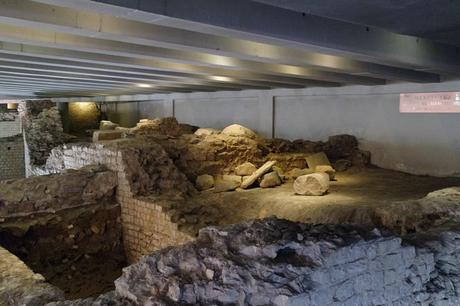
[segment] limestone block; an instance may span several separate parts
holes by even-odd
[[[316,165],[315,172],[318,173],[325,173],[329,175],[329,178],[331,181],[335,179],[335,173],[336,173],[335,169],[328,165],[318,165],[317,167]]]
[[[93,133],[93,142],[104,141],[113,140],[122,138],[122,133],[121,131],[111,130],[98,130]]]
[[[235,168],[235,172],[237,175],[244,176],[249,176],[253,174],[257,169],[255,165],[249,162],[246,162],[242,164]]]
[[[296,179],[294,183],[294,189],[297,194],[302,195],[306,195],[319,196],[323,195],[328,191],[329,187],[329,175],[325,173],[316,173],[312,174],[301,176]]]
[[[243,189],[245,189],[249,187],[258,179],[266,173],[271,170],[271,169],[276,163],[276,161],[268,161],[251,175],[243,181],[240,187]]]
[[[314,169],[319,165],[331,165],[331,164],[328,158],[324,152],[320,152],[307,156],[306,158],[308,166],[310,169]]]
[[[257,134],[251,130],[243,126],[237,124],[233,124],[225,128],[222,132],[222,134],[230,136],[237,136],[242,137],[253,138],[251,139],[257,138]]]
[[[276,171],[272,171],[272,172],[265,174],[262,179],[259,185],[260,187],[264,188],[275,187],[281,185],[282,182],[280,177]]]
[[[214,178],[210,175],[205,174],[205,175],[198,176],[196,180],[196,186],[198,190],[202,191],[210,189],[214,187]]]

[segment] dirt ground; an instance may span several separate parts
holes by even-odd
[[[373,224],[372,210],[392,202],[422,198],[429,192],[453,186],[460,186],[460,178],[441,178],[425,176],[418,176],[373,167],[364,169],[350,169],[345,172],[337,173],[335,181],[331,182],[329,193],[323,196],[303,196],[295,195],[291,180],[278,187],[265,189],[259,188],[224,193],[202,192],[192,199],[194,209],[190,209],[183,220],[197,220],[194,225],[186,224],[182,227],[189,232],[196,232],[199,228],[209,225],[226,225],[256,218],[261,218],[271,216],[310,223],[348,223]]]

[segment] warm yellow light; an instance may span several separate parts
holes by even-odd
[[[18,104],[16,103],[7,103],[7,109],[10,110],[17,110],[18,106]]]
[[[137,84],[138,87],[143,88],[150,88],[153,86],[149,84],[139,83],[141,84]]]

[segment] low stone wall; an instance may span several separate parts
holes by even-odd
[[[68,208],[94,204],[108,203],[113,202],[114,193],[117,182],[117,176],[112,172],[108,171],[103,167],[87,167],[77,171],[70,171],[57,175],[39,176],[16,180],[6,181],[0,182],[0,218],[34,214],[46,212],[52,212]]]
[[[181,199],[194,190],[193,186],[186,179],[177,169],[159,144],[144,144],[125,140],[116,142],[92,144],[80,144],[66,145],[61,148],[53,150],[51,157],[48,161],[47,168],[53,171],[61,171],[65,169],[78,169],[87,165],[102,164],[111,170],[116,171],[118,184],[116,198],[121,207],[124,247],[129,262],[135,262],[142,256],[165,247],[179,245],[191,240],[192,237],[179,231],[177,223],[173,222],[169,214],[163,212],[162,206],[167,199],[173,200],[177,198]],[[143,195],[149,195],[148,199],[140,197]]]

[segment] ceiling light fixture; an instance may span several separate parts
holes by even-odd
[[[143,88],[150,88],[153,86],[149,84],[145,84],[141,83],[142,84],[137,84],[138,87]]]

